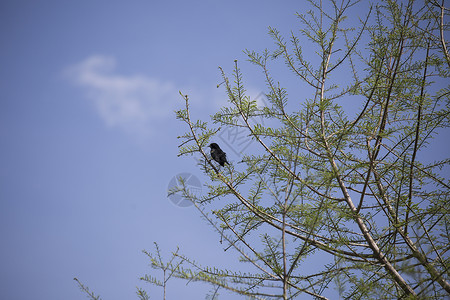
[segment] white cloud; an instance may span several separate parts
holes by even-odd
[[[225,87],[216,88],[216,85],[206,86],[198,88],[178,88],[172,83],[141,75],[123,75],[116,71],[116,61],[113,57],[101,55],[93,55],[78,63],[67,68],[65,72],[72,82],[82,87],[86,92],[88,97],[93,101],[93,105],[99,116],[107,126],[119,129],[141,140],[146,140],[159,129],[168,127],[162,122],[181,122],[176,120],[173,111],[184,106],[184,102],[179,94],[179,90],[189,95],[192,111],[196,112],[193,117],[197,118],[199,114],[205,117],[218,111],[221,107],[230,105],[227,101]],[[247,95],[256,100],[259,106],[264,106],[266,102],[265,96],[257,89],[252,87],[247,87]]]
[[[95,107],[103,121],[110,127],[117,127],[129,133],[137,135],[141,137],[151,134],[158,122],[169,118],[173,118],[173,111],[177,102],[180,98],[178,91],[174,85],[168,82],[162,82],[157,79],[139,75],[129,76],[120,75],[115,72],[116,60],[112,57],[98,55],[89,57],[81,62],[68,68],[66,72],[73,81],[78,84],[87,89],[88,95],[94,102]]]

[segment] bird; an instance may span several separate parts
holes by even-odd
[[[210,153],[212,158],[217,162],[223,167],[225,164],[225,163],[229,164],[226,158],[226,153],[221,150],[217,143],[211,143],[209,146],[211,149]]]

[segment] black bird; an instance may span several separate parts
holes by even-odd
[[[222,166],[224,166],[225,163],[229,164],[226,158],[226,153],[222,151],[218,145],[219,144],[213,143],[212,143],[208,146],[211,148],[211,152],[210,153],[212,158]]]

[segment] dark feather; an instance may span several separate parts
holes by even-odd
[[[222,166],[224,166],[225,163],[229,164],[226,158],[226,153],[222,151],[218,145],[219,144],[213,143],[212,143],[208,146],[211,148],[211,152],[210,153],[212,158]]]

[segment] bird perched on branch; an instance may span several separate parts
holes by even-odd
[[[222,151],[218,145],[219,144],[213,143],[212,142],[209,146],[211,150],[210,153],[212,158],[222,166],[224,166],[225,163],[229,164],[226,158],[226,153]]]

